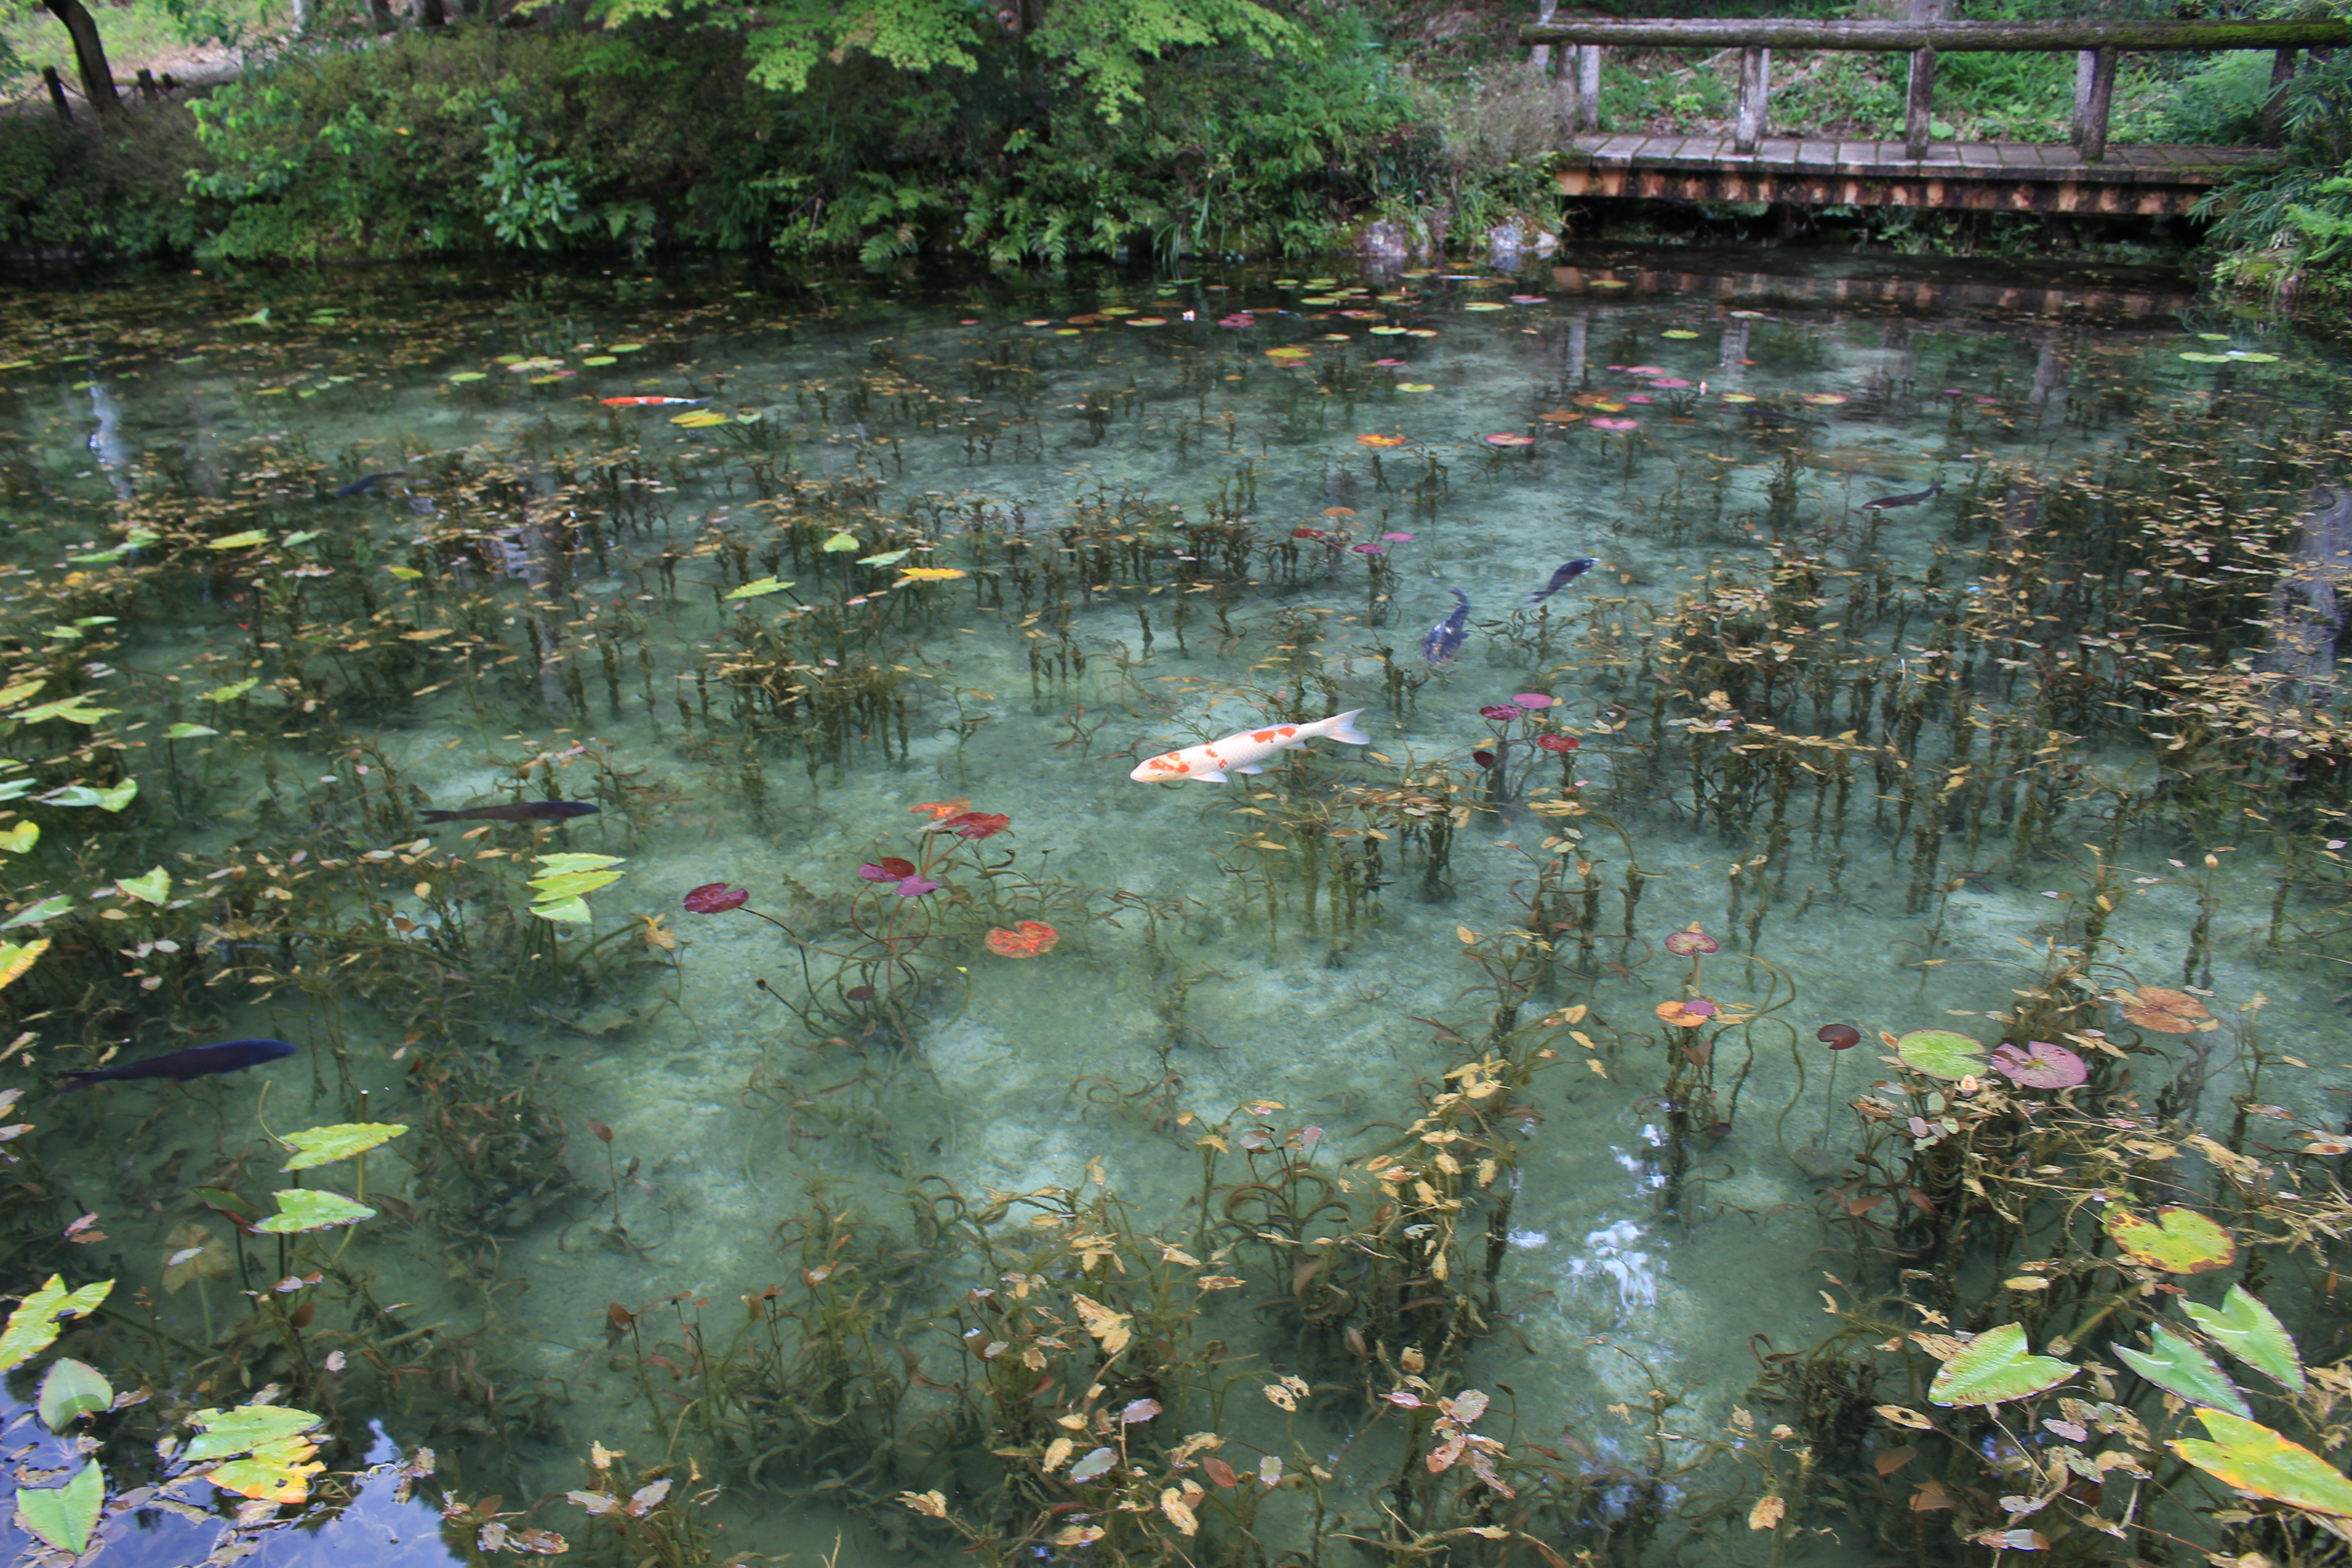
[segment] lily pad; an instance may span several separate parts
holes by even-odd
[[[2300,1393],[2306,1384],[2296,1345],[2276,1316],[2253,1295],[2233,1283],[2219,1310],[2192,1302],[2183,1302],[2184,1310],[2198,1327],[2237,1358],[2261,1371],[2292,1391]]]
[[[114,1394],[109,1381],[94,1368],[70,1357],[59,1357],[45,1373],[38,1390],[37,1405],[41,1423],[53,1433],[60,1433],[79,1416],[109,1408]]]
[[[405,1125],[367,1122],[324,1125],[285,1134],[281,1139],[295,1153],[281,1169],[289,1172],[308,1169],[353,1157],[406,1133]]]
[[[2088,1068],[2081,1056],[2066,1047],[2044,1041],[2032,1041],[2022,1049],[2008,1044],[1997,1047],[1990,1062],[1993,1070],[2024,1087],[2054,1089],[2077,1086],[2087,1080]]]
[[[2237,1242],[2227,1229],[2201,1214],[2178,1205],[2159,1208],[2153,1221],[2121,1208],[2109,1212],[2105,1226],[2124,1255],[2137,1263],[2177,1274],[2196,1274],[2227,1267],[2237,1258]]]
[[[1983,1046],[1972,1037],[1947,1030],[1916,1030],[1901,1036],[1896,1044],[1896,1054],[1905,1064],[1938,1079],[1953,1081],[1986,1071]]]
[[[453,373],[445,379],[453,384],[463,384],[481,381],[488,379],[487,373],[473,371]]]
[[[2221,1408],[2249,1419],[2253,1413],[2241,1393],[2201,1350],[2158,1324],[2150,1329],[2150,1352],[2143,1352],[2119,1344],[2114,1350],[2126,1365],[2157,1385],[2199,1406]]]
[[[790,588],[793,584],[770,575],[745,584],[723,596],[729,600],[744,600],[771,595]]]
[[[2030,1353],[2023,1326],[2010,1322],[1980,1332],[1961,1353],[1944,1364],[1931,1384],[1928,1397],[1938,1405],[1977,1406],[2025,1398],[2057,1386],[2074,1375],[2076,1368],[2054,1358]]]
[[[210,701],[232,701],[241,699],[252,691],[258,683],[258,678],[255,677],[213,689],[201,694],[201,700]]]
[[[2189,1438],[2173,1440],[2168,1445],[2182,1458],[2235,1489],[2308,1511],[2336,1517],[2352,1517],[2352,1483],[2326,1459],[2258,1423],[2215,1409],[2199,1409],[2198,1415],[2212,1441]]]
[[[169,900],[172,879],[166,868],[158,867],[141,876],[119,879],[115,885],[125,896],[153,905],[162,905]]]
[[[0,931],[27,925],[36,924],[68,911],[74,906],[71,895],[57,894],[44,899],[17,912],[0,924]]]
[[[357,1224],[374,1215],[377,1212],[333,1192],[317,1189],[283,1189],[275,1194],[280,1211],[254,1224],[255,1231],[281,1235],[302,1234]]]
[[[209,547],[217,550],[249,548],[268,544],[269,536],[266,531],[249,530],[209,541]]]
[[[43,938],[24,945],[0,942],[0,988],[4,988],[23,975],[50,946],[50,939]],[[0,1362],[0,1370],[5,1370],[5,1362]]]
[[[1081,1482],[1090,1480],[1110,1470],[1117,1464],[1117,1454],[1113,1449],[1105,1447],[1097,1448],[1083,1457],[1073,1465],[1068,1474],[1071,1481]]]
[[[188,722],[179,722],[172,725],[164,733],[164,738],[168,740],[192,739],[215,736],[222,733],[216,730],[202,724]]]
[[[86,1550],[102,1508],[106,1490],[103,1474],[96,1463],[84,1464],[62,1487],[37,1489],[19,1489],[16,1494],[17,1513],[25,1527],[52,1547],[78,1557]]]
[[[58,1339],[64,1318],[92,1312],[110,1292],[113,1280],[102,1280],[68,1291],[63,1287],[61,1277],[52,1274],[46,1283],[22,1300],[0,1331],[0,1373],[14,1370]]]
[[[835,533],[825,540],[820,547],[823,552],[837,553],[859,548],[859,542],[855,534],[843,531]]]
[[[289,1406],[247,1405],[227,1409],[200,1409],[194,1417],[201,1433],[189,1443],[183,1456],[191,1464],[243,1454],[311,1431],[322,1423],[324,1416]]]

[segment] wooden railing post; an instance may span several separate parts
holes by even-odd
[[[1603,47],[1598,45],[1582,45],[1577,48],[1576,73],[1576,125],[1580,131],[1597,132],[1600,127],[1599,102],[1601,68]]]
[[[1735,120],[1734,153],[1751,156],[1758,152],[1769,121],[1769,70],[1770,48],[1751,46],[1742,49],[1739,89]]]
[[[1932,110],[1937,58],[1937,50],[1931,47],[1913,50],[1911,57],[1906,115],[1906,157],[1916,161],[1924,158],[1931,137]],[[1948,20],[1950,0],[1910,0],[1910,20],[1923,22]]]
[[[2111,47],[2096,47],[2079,50],[2072,140],[2081,159],[2093,164],[2103,161],[2106,142],[2117,51]]]
[[[2265,146],[2278,146],[2283,133],[2288,86],[2296,70],[2301,50],[2287,47],[2274,51],[2269,95],[2261,117],[2258,133],[2259,142]]]

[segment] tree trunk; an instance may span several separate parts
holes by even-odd
[[[61,122],[70,126],[73,120],[65,87],[54,66],[43,66],[41,74],[50,97],[55,113]]]
[[[72,41],[79,75],[87,100],[101,115],[119,112],[121,106],[96,23],[80,0],[42,0],[45,6],[66,26]]]
[[[388,34],[397,29],[398,22],[392,10],[388,0],[364,0],[371,26],[377,34]]]

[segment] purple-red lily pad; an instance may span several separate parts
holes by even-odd
[[[2064,1047],[2049,1042],[2031,1041],[2023,1050],[2007,1044],[1995,1047],[1990,1064],[1993,1070],[2024,1087],[2049,1089],[2071,1088],[2087,1081],[2088,1068],[2082,1056]]]

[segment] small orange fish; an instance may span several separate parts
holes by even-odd
[[[1251,774],[1263,773],[1262,762],[1283,751],[1302,749],[1310,739],[1326,738],[1346,744],[1368,744],[1370,739],[1352,724],[1361,709],[1306,724],[1283,724],[1241,732],[1216,741],[1150,758],[1131,771],[1130,778],[1138,782],[1226,782],[1230,773]]]
[[[619,407],[700,405],[709,402],[709,398],[689,398],[668,396],[638,395],[604,398],[599,401],[604,405]]]

